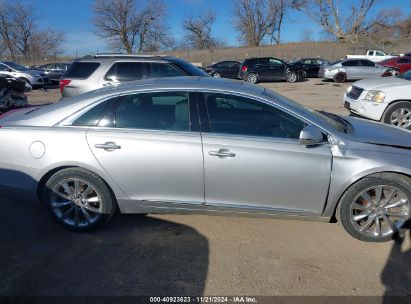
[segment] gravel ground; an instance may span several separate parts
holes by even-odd
[[[216,216],[158,215],[154,216],[118,215],[102,230],[84,234],[67,232],[54,224],[39,206],[20,201],[0,199],[0,295],[212,295],[308,295],[359,296],[411,295],[411,243],[409,230],[396,241],[380,244],[360,242],[348,236],[338,224],[270,219]],[[263,85],[312,108],[348,114],[342,106],[342,94],[350,84],[339,85],[314,79],[301,83],[267,83]],[[60,97],[57,89],[47,91],[35,91],[28,94],[30,103],[56,102]]]

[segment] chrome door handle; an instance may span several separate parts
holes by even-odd
[[[228,158],[235,157],[236,155],[236,154],[231,152],[227,149],[220,149],[217,151],[210,151],[209,154],[211,156],[216,156],[222,158]]]
[[[114,142],[107,142],[103,144],[95,144],[95,147],[101,149],[103,149],[107,151],[113,151],[117,149],[121,149],[121,146],[115,144],[117,143]]]

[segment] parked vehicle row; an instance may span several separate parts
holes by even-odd
[[[375,63],[395,57],[394,55],[389,55],[380,50],[368,50],[366,54],[364,55],[347,55],[346,58],[349,59],[364,59],[369,60],[375,62]]]
[[[344,117],[325,112],[312,111],[263,87],[209,77],[171,77],[144,80],[103,88],[41,108],[20,110],[0,118],[0,141],[9,143],[0,147],[1,162],[0,187],[2,195],[20,196],[32,200],[39,197],[48,212],[57,223],[68,229],[85,231],[97,228],[108,221],[118,209],[123,213],[174,213],[231,214],[331,221],[336,217],[349,234],[361,240],[379,242],[389,240],[411,216],[411,132],[390,126],[351,117]],[[160,61],[163,68],[177,69],[168,61]],[[146,60],[143,69],[156,61]],[[88,65],[78,71],[91,70]]]
[[[51,83],[59,83],[59,81],[61,77],[67,70],[71,64],[69,63],[47,63],[49,64],[42,65],[37,67],[36,69],[42,72],[48,79]]]

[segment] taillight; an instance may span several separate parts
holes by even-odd
[[[63,93],[63,90],[66,85],[70,84],[71,80],[63,79],[61,80],[60,80],[59,84],[61,93]]]
[[[248,67],[247,66],[243,66],[241,70],[243,73],[247,71],[248,69]]]

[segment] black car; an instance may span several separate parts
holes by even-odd
[[[306,77],[318,77],[318,73],[321,66],[329,64],[329,62],[323,59],[319,58],[303,58],[296,61],[293,61],[292,64],[297,66],[304,70],[306,74]]]
[[[51,83],[58,83],[61,77],[67,70],[70,65],[70,63],[49,63],[44,65],[37,67],[37,69],[43,72],[48,78]]]
[[[222,61],[209,66],[207,66],[205,70],[209,74],[214,77],[220,78],[220,77],[237,79],[240,67],[240,62],[234,61]]]
[[[252,58],[244,60],[241,66],[239,71],[238,78],[247,81],[251,83],[255,83],[265,81],[285,80],[289,82],[293,82],[302,81],[305,77],[305,73],[300,67],[289,64],[279,59],[270,57],[265,57],[261,58]]]

